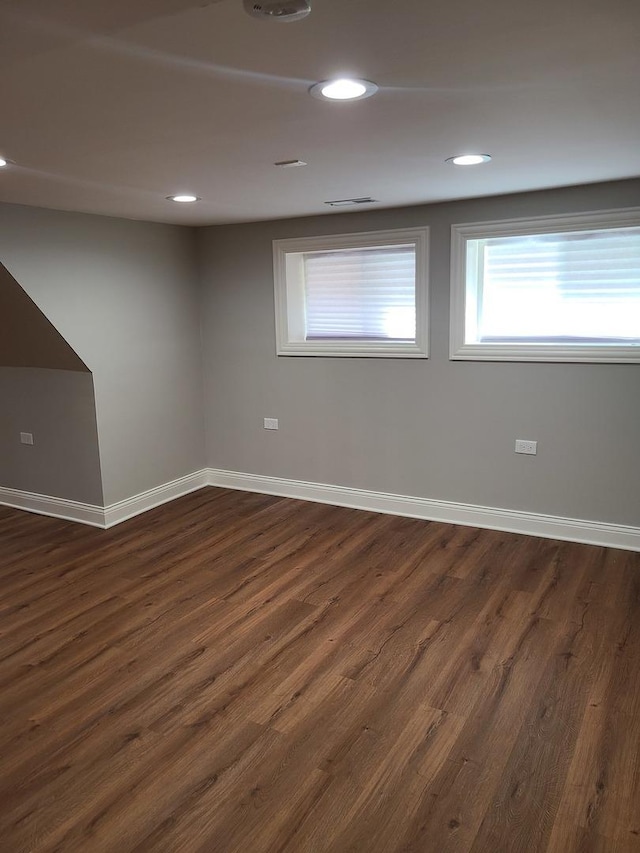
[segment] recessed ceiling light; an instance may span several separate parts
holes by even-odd
[[[360,79],[341,78],[336,80],[322,81],[312,86],[309,91],[311,95],[317,98],[322,99],[345,101],[346,100],[358,100],[370,97],[378,91],[378,86],[374,83]]]
[[[465,154],[463,155],[457,155],[446,159],[446,163],[453,163],[454,165],[467,166],[477,165],[491,161],[491,156],[487,154]]]
[[[199,198],[193,195],[187,194],[180,194],[167,197],[167,200],[169,200],[180,203],[192,203],[200,200]]]
[[[8,162],[5,158],[1,157],[0,158],[0,168],[6,167],[8,164]]]

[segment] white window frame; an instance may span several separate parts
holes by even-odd
[[[273,241],[276,344],[277,356],[377,357],[382,358],[428,358],[428,262],[429,233],[427,227],[416,228],[287,239]],[[415,245],[416,262],[416,342],[384,341],[352,341],[340,339],[304,341],[300,321],[304,310],[299,300],[303,298],[302,294],[296,295],[296,286],[288,286],[287,267],[295,262],[295,256],[301,253],[359,248],[370,248],[409,244]]]
[[[472,252],[467,251],[467,242],[486,238],[640,226],[640,207],[621,210],[610,210],[577,214],[460,224],[451,227],[451,305],[450,328],[450,360],[585,362],[640,363],[640,346],[610,344],[504,343],[464,343],[467,318],[467,265],[473,263]]]

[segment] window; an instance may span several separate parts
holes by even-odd
[[[428,231],[424,228],[404,230],[273,241],[277,354],[289,356],[420,357],[427,357],[427,261]]]
[[[614,362],[640,362],[640,208],[594,214],[452,226],[451,355],[453,359]]]

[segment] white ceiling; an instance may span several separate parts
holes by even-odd
[[[640,176],[640,4],[635,0],[349,0],[312,0],[312,14],[303,21],[287,24],[255,20],[244,13],[240,0],[0,0],[0,153],[14,162],[0,173],[1,201],[185,224],[236,222],[329,212],[325,200],[370,195],[386,207]],[[321,102],[308,96],[308,86],[319,80],[347,74],[373,80],[381,89],[374,98],[350,103]],[[443,163],[446,157],[469,150],[493,155],[491,164],[467,169]],[[189,191],[203,200],[187,207],[166,201],[166,195]],[[296,157],[309,163],[306,168],[278,169],[272,163]]]

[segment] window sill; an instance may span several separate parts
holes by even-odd
[[[563,362],[574,363],[640,363],[640,346],[612,346],[537,344],[533,345],[493,344],[464,344],[451,350],[450,360],[495,361]]]
[[[366,358],[428,358],[428,352],[426,346],[421,346],[415,343],[400,344],[396,343],[381,344],[340,342],[336,341],[326,342],[312,341],[314,342],[291,342],[281,345],[277,351],[277,356],[312,357],[343,357]]]

